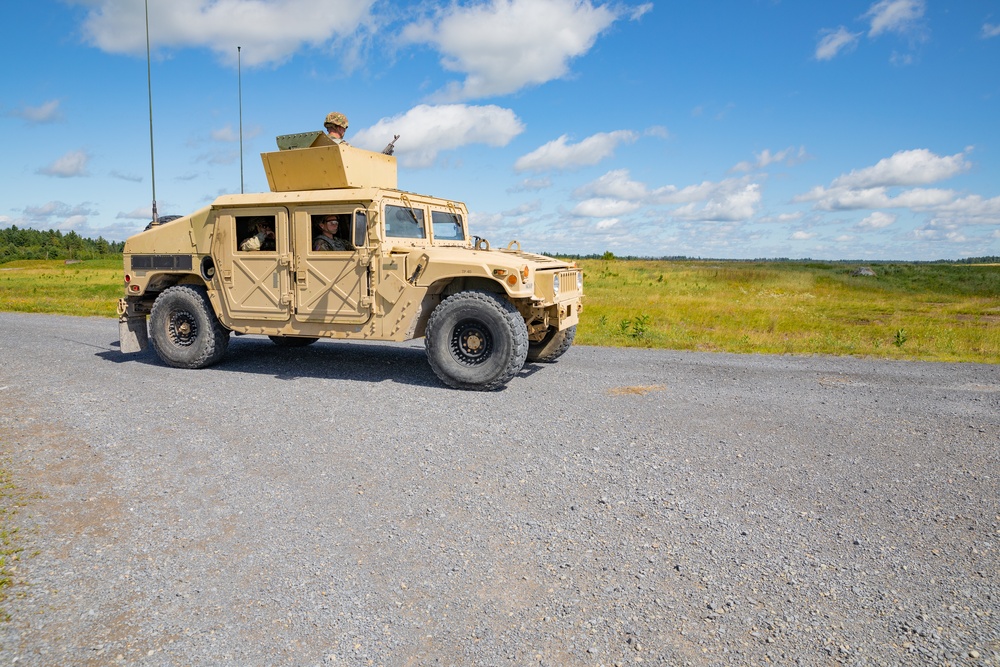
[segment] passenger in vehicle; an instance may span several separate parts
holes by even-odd
[[[338,236],[339,221],[336,215],[327,215],[317,224],[320,234],[313,238],[313,251],[350,251],[354,250],[353,246],[345,240]]]
[[[255,234],[243,240],[240,245],[240,251],[271,251],[275,250],[275,235],[272,227],[264,223],[257,223]]]

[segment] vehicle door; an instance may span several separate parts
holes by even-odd
[[[371,318],[370,278],[369,274],[370,256],[367,240],[367,215],[365,209],[342,206],[296,210],[293,215],[292,232],[295,251],[295,284],[294,288],[295,318],[303,322],[344,323],[364,323]],[[330,250],[323,244],[315,245],[320,232],[319,223],[328,216],[335,216],[338,221],[337,239],[346,243],[346,249]]]
[[[220,212],[213,240],[213,255],[229,315],[233,318],[282,321],[289,319],[291,311],[289,295],[291,278],[289,257],[288,212],[286,208],[231,209]]]

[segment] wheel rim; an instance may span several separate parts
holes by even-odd
[[[198,334],[198,324],[194,315],[186,310],[172,312],[168,321],[167,332],[170,340],[175,346],[186,347],[190,346],[196,341]]]
[[[464,364],[471,366],[482,364],[492,356],[493,348],[493,338],[489,330],[476,321],[466,319],[455,327],[452,334],[450,348],[454,357]]]

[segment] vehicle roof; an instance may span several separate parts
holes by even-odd
[[[464,207],[464,203],[458,201],[392,189],[380,188],[341,188],[337,189],[313,190],[282,192],[268,192],[222,195],[213,202],[213,207],[245,207],[275,205],[304,205],[347,202],[373,201],[384,198],[399,199],[404,197],[413,202],[444,205],[451,204],[457,207]]]

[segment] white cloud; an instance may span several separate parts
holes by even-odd
[[[902,208],[909,208],[917,210],[925,210],[945,205],[955,200],[956,196],[955,191],[935,188],[916,188],[903,191],[888,201],[891,206]]]
[[[944,157],[922,150],[902,151],[870,167],[850,172],[835,179],[829,188],[820,186],[792,199],[796,202],[813,202],[816,210],[833,211],[869,209],[875,211],[858,224],[859,229],[881,229],[894,223],[898,217],[894,214],[884,213],[884,209],[903,209],[927,215],[936,225],[1000,225],[1000,197],[985,199],[978,195],[964,195],[950,189],[913,187],[898,189],[902,186],[920,185],[950,178],[971,169],[971,165],[966,159],[967,152]]]
[[[623,130],[606,133],[599,133],[591,136],[577,144],[569,144],[567,135],[562,136],[519,158],[514,165],[515,171],[539,171],[569,169],[596,164],[613,154],[619,144],[633,142],[639,137],[635,132]]]
[[[412,167],[427,167],[432,165],[441,151],[449,150],[476,143],[497,147],[504,146],[524,130],[524,126],[513,111],[493,105],[483,106],[473,106],[461,104],[445,105],[419,105],[400,115],[379,120],[374,126],[358,131],[350,141],[360,147],[381,151],[397,134],[401,136],[395,145],[395,153],[401,164]]]
[[[995,37],[1000,36],[1000,24],[994,25],[989,23],[985,23],[982,28],[982,38],[987,39]]]
[[[889,226],[896,222],[897,216],[894,214],[876,211],[863,219],[858,225],[859,228],[872,229],[881,229]]]
[[[127,212],[119,212],[116,216],[117,219],[137,220],[142,220],[147,221],[152,219],[152,208],[147,206],[148,207],[140,207]]]
[[[913,30],[924,15],[926,4],[924,0],[881,0],[871,6],[863,17],[871,19],[869,36],[874,37],[886,32],[906,33]]]
[[[580,197],[608,197],[631,200],[639,200],[649,195],[645,184],[632,180],[628,169],[620,169],[608,172],[594,181],[578,189],[573,195]]]
[[[66,230],[85,224],[89,217],[96,214],[89,204],[69,205],[60,201],[51,201],[39,206],[30,206],[23,209],[24,217],[14,222],[18,225],[38,229],[55,229]]]
[[[804,218],[804,214],[801,210],[792,212],[769,216],[762,216],[757,218],[757,222],[766,223],[773,223],[786,224],[798,222]]]
[[[755,153],[756,160],[752,162],[748,161],[741,162],[734,166],[731,171],[738,172],[745,172],[765,168],[773,164],[781,163],[785,163],[790,166],[798,163],[808,156],[803,145],[796,150],[793,146],[772,154],[769,149],[765,149],[760,153]]]
[[[960,230],[957,225],[950,223],[944,223],[937,221],[934,221],[924,226],[913,231],[914,237],[921,240],[930,241],[940,241],[952,243],[962,243],[969,240]]]
[[[546,177],[544,178],[534,179],[528,178],[523,180],[514,187],[508,188],[507,193],[527,192],[535,192],[552,187],[552,180]]]
[[[971,195],[963,197],[956,197],[937,205],[933,209],[936,217],[940,219],[946,219],[969,224],[987,224],[1000,226],[1000,196],[989,199],[985,199],[978,195]]]
[[[512,209],[502,212],[503,217],[520,217],[534,213],[542,209],[542,204],[541,200],[536,200],[524,203]]]
[[[667,139],[671,137],[669,130],[664,126],[655,125],[646,129],[644,133],[646,136],[650,136],[662,139]]]
[[[22,107],[11,112],[9,115],[20,118],[30,123],[35,124],[51,123],[56,122],[62,119],[62,115],[59,109],[60,100],[50,100],[37,107]]]
[[[131,173],[125,173],[114,169],[109,175],[117,179],[135,183],[139,183],[143,182],[144,178],[142,175]]]
[[[461,100],[508,94],[528,86],[537,85],[566,76],[569,71],[569,62],[590,50],[599,36],[623,16],[636,21],[653,6],[648,3],[632,9],[617,5],[594,5],[588,0],[490,0],[490,2],[463,6],[453,2],[434,19],[414,23],[404,28],[403,37],[406,42],[431,44],[442,54],[442,66],[447,70],[466,75],[462,83],[454,82],[441,94],[444,100]]]
[[[623,215],[643,207],[663,207],[680,206],[668,213],[678,220],[691,221],[729,222],[746,220],[753,216],[761,199],[760,186],[747,177],[728,179],[718,182],[707,181],[682,188],[669,185],[650,190],[645,184],[633,180],[628,170],[612,170],[599,178],[577,189],[573,196],[587,198],[573,209],[573,213],[595,217],[606,217]]]
[[[855,47],[860,36],[860,33],[852,33],[841,25],[836,31],[826,31],[817,45],[815,52],[815,58],[818,60],[831,60],[842,52],[851,50]]]
[[[636,202],[607,198],[594,198],[582,201],[573,208],[573,214],[581,216],[599,218],[604,218],[623,215],[633,212],[642,206]]]
[[[84,150],[79,150],[67,153],[48,166],[38,170],[39,174],[64,178],[84,176],[88,176],[87,165],[90,157]]]
[[[629,19],[633,21],[638,20],[647,13],[653,9],[653,2],[649,2],[633,8],[628,14]]]
[[[944,205],[955,199],[956,194],[950,190],[917,188],[903,191],[893,197],[885,187],[854,189],[843,187],[827,189],[820,187],[807,194],[794,198],[794,201],[814,201],[816,209],[829,211],[895,208],[911,208],[917,210],[924,210]]]
[[[211,134],[211,139],[214,141],[227,143],[238,142],[240,139],[238,131],[234,130],[232,124],[228,124],[223,127],[212,131]]]
[[[319,46],[339,37],[348,37],[367,21],[373,0],[172,0],[149,3],[149,34],[153,48],[206,48],[215,52],[222,61],[235,65],[237,59],[236,46],[242,46],[242,62],[250,66],[284,62],[304,46]],[[86,41],[106,52],[139,55],[145,55],[145,4],[131,0],[69,0],[89,8],[82,29]]]
[[[866,188],[888,186],[922,185],[950,178],[968,170],[971,166],[965,159],[968,151],[950,156],[938,156],[925,148],[898,152],[889,158],[882,159],[877,164],[839,177],[833,181],[833,187],[852,188]]]
[[[801,241],[810,240],[816,237],[818,235],[814,232],[808,232],[799,230],[790,235],[790,240],[796,240]]]
[[[692,186],[667,194],[662,189],[660,199],[665,202],[674,201],[687,201],[688,203],[673,211],[673,216],[679,219],[694,221],[714,221],[718,222],[747,220],[754,215],[757,206],[761,200],[760,185],[743,179],[728,179],[718,183],[704,182],[696,186]]]

